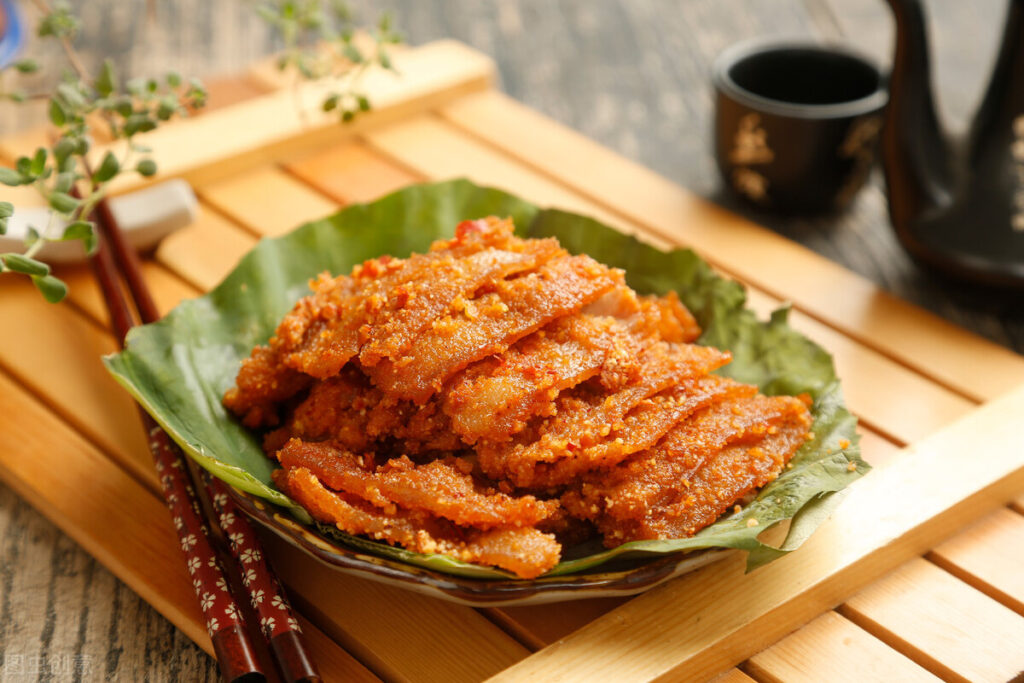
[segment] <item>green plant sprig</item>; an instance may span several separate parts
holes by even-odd
[[[68,291],[64,283],[51,274],[49,266],[35,257],[47,242],[80,240],[90,254],[96,247],[95,224],[89,219],[95,206],[104,198],[109,183],[123,173],[136,173],[147,178],[158,171],[149,149],[136,141],[135,137],[205,104],[207,94],[198,79],[185,80],[172,71],[159,78],[132,79],[122,84],[114,62],[106,59],[95,77],[87,72],[71,43],[82,25],[64,1],[51,8],[44,0],[35,0],[42,14],[35,34],[60,41],[70,66],[52,92],[46,95],[49,119],[55,130],[51,148],[38,148],[33,155],[17,158],[14,168],[0,168],[0,185],[34,187],[50,208],[46,227],[30,226],[24,253],[0,253],[0,273],[18,273],[30,277],[43,296],[52,303],[62,300]],[[101,121],[111,139],[125,141],[121,157],[108,150],[96,168],[89,173],[86,157],[92,145],[92,130]],[[0,71],[0,79],[11,69],[26,75],[39,70],[36,61],[24,58]],[[0,234],[4,234],[15,207],[9,202],[0,202]],[[41,98],[18,91],[0,91],[0,100],[19,102]]]
[[[364,49],[357,43],[354,15],[348,3],[340,0],[274,0],[257,3],[256,9],[260,16],[278,32],[285,47],[277,62],[278,70],[295,73],[298,78],[311,81],[331,78],[339,81],[340,87],[327,94],[320,106],[324,112],[337,112],[342,122],[350,122],[357,114],[371,109],[370,100],[359,87],[362,78],[373,65],[395,72],[388,48],[403,41],[394,28],[390,14],[382,13],[370,34],[374,45]]]

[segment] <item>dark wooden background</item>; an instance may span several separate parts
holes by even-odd
[[[736,209],[730,198],[722,195],[710,150],[712,97],[707,74],[714,56],[732,43],[757,36],[848,42],[884,65],[889,61],[893,28],[884,0],[391,0],[384,2],[353,2],[367,20],[384,8],[392,10],[403,33],[414,44],[442,37],[457,38],[495,57],[505,92],[703,195]],[[216,680],[215,663],[44,518],[0,484],[0,680]],[[248,2],[185,0],[147,4],[140,0],[91,0],[77,3],[86,25],[77,45],[92,65],[110,55],[130,74],[149,75],[173,68],[187,75],[211,76],[236,72],[277,47]],[[812,219],[753,218],[866,276],[891,291],[1008,347],[1024,352],[1024,301],[988,301],[928,279],[909,262],[890,233],[879,172],[846,213]],[[928,0],[941,111],[951,132],[961,131],[986,83],[1001,29],[1005,0]],[[43,121],[39,108],[16,111],[0,106],[0,135]],[[60,58],[56,51],[34,44],[30,50],[49,68],[29,86],[55,78]],[[53,666],[80,669],[78,674],[53,673]]]

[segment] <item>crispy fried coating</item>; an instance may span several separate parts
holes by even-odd
[[[249,427],[264,430],[264,450],[283,465],[273,476],[279,487],[321,521],[348,532],[424,553],[444,553],[468,562],[499,566],[527,579],[540,575],[558,563],[562,544],[576,544],[598,533],[609,547],[631,540],[688,536],[711,523],[739,498],[772,479],[805,439],[811,418],[798,398],[758,396],[756,387],[710,374],[730,361],[729,352],[694,344],[701,328],[676,294],[639,296],[625,284],[622,273],[582,255],[572,257],[554,241],[515,238],[511,221],[489,218],[460,224],[453,239],[435,242],[428,252],[401,259],[382,257],[364,262],[346,276],[321,275],[280,324],[272,338],[245,360],[223,403]]]
[[[223,403],[230,411],[239,416],[245,426],[255,429],[277,425],[280,420],[279,405],[312,384],[312,378],[280,364],[277,354],[270,348],[257,345],[249,359],[244,359],[236,379],[236,384],[225,393]]]
[[[697,339],[701,335],[701,330],[695,318],[679,299],[675,292],[671,292],[661,297],[654,296],[642,297],[642,305],[650,307],[656,314],[657,333],[662,340],[675,343],[688,343]]]
[[[275,483],[289,496],[304,507],[318,521],[334,525],[348,533],[365,536],[394,545],[400,545],[415,552],[446,554],[466,562],[498,566],[526,579],[538,577],[559,562],[561,548],[553,535],[544,533],[533,527],[501,528],[486,530],[465,530],[425,513],[400,510],[388,513],[351,498],[332,492],[308,469],[299,468],[277,470],[274,474]]]
[[[521,277],[496,283],[494,291],[464,303],[462,307],[435,321],[420,337],[410,354],[396,361],[385,360],[366,370],[374,383],[392,395],[422,403],[439,390],[447,379],[476,360],[503,352],[515,342],[557,318],[575,313],[583,306],[621,282],[621,272],[606,268],[587,256],[571,256],[552,260],[535,271]]]
[[[461,526],[487,529],[502,526],[532,526],[551,515],[558,506],[557,501],[540,501],[532,496],[511,497],[482,485],[471,476],[472,463],[451,456],[418,466],[406,457],[393,458],[377,466],[372,456],[355,454],[335,448],[325,443],[311,443],[292,439],[276,455],[285,468],[302,467],[311,471],[330,488],[356,495],[389,512],[394,512],[397,506],[407,509],[419,509],[450,520]]]
[[[564,457],[551,462],[538,462],[527,488],[544,489],[565,485],[583,473],[598,472],[597,476],[634,454],[653,446],[678,423],[697,410],[729,395],[754,395],[756,388],[712,375],[708,375],[689,380],[643,401],[610,430],[607,436],[593,444],[575,451],[571,457]]]
[[[641,371],[635,382],[609,395],[590,386],[559,399],[556,415],[538,422],[522,432],[511,442],[497,443],[488,441],[478,444],[477,450],[481,467],[488,476],[498,479],[508,479],[517,486],[530,487],[536,484],[537,464],[572,458],[583,449],[588,448],[608,437],[612,429],[634,408],[647,398],[687,379],[705,374],[727,363],[730,358],[729,354],[710,347],[672,345],[661,342],[646,349],[641,359]]]
[[[315,384],[306,398],[294,408],[290,418],[281,429],[274,433],[267,452],[273,452],[292,437],[310,441],[330,441],[343,448],[357,452],[370,449],[383,439],[400,442],[402,451],[409,454],[460,450],[464,445],[450,427],[449,418],[441,412],[437,401],[421,406],[388,396],[378,388],[372,386],[367,378],[355,368],[347,368],[338,375]]]
[[[356,267],[349,278],[322,277],[312,284],[313,295],[302,300],[280,325],[271,344],[287,366],[321,379],[333,376],[359,352],[368,332],[377,324],[386,321],[416,298],[416,293],[422,291],[421,283],[456,278],[458,274],[469,274],[459,285],[471,289],[475,280],[500,274],[503,268],[513,268],[531,256],[510,252],[502,259],[505,247],[524,244],[512,236],[512,222],[488,219],[483,226],[470,221],[460,226],[454,239],[446,243],[447,248],[414,255],[407,259],[382,258],[370,260]],[[488,256],[474,256],[488,250]]]
[[[552,259],[567,254],[553,239],[510,242],[505,250],[490,248],[467,257],[438,265],[430,275],[399,287],[388,295],[394,302],[394,311],[378,325],[367,325],[359,356],[360,363],[365,367],[371,367],[385,358],[395,360],[412,345],[421,331],[451,306],[465,308],[465,302],[480,288],[514,274],[532,270]]]
[[[610,372],[632,362],[642,346],[624,322],[615,318],[580,315],[560,319],[520,341],[503,354],[485,359],[468,368],[454,379],[446,389],[444,399],[444,412],[451,417],[452,427],[469,445],[483,438],[501,442],[520,430],[533,415],[551,414],[558,394],[602,372],[606,368]]]
[[[678,425],[655,447],[638,454],[610,472],[598,476],[592,472],[561,499],[571,515],[595,521],[610,547],[633,539],[678,537],[650,535],[679,517],[695,529],[679,537],[690,535],[707,524],[694,526],[710,509],[710,503],[695,493],[695,488],[703,487],[722,496],[723,505],[711,521],[752,488],[767,483],[757,477],[773,477],[805,440],[810,421],[806,406],[795,398],[783,396],[770,398],[758,395],[733,398],[709,406]],[[739,478],[741,464],[762,459],[760,465],[752,465],[747,479]],[[751,477],[761,482],[734,495],[730,488],[750,481]],[[721,456],[728,460],[702,475],[703,468]],[[693,496],[693,504],[686,503]]]

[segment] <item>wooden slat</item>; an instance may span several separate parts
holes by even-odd
[[[490,91],[462,98],[441,109],[442,115],[513,157],[519,158],[619,215],[657,231],[663,237],[689,244],[722,267],[782,299],[789,299],[818,319],[979,401],[994,397],[1024,383],[1024,358],[886,293],[872,283],[801,246],[707,202],[666,179],[497,92]],[[961,362],[964,357],[973,358],[971,363]]]
[[[901,451],[896,445],[878,433],[865,428],[861,425],[858,430],[860,437],[860,445],[864,459],[876,470],[888,466],[898,457]]]
[[[738,669],[733,669],[713,679],[712,683],[753,683],[754,679],[751,678]]]
[[[6,375],[0,373],[0,415],[4,415],[0,438],[0,478],[84,548],[211,655],[212,647],[166,510],[156,497],[32,397]],[[303,618],[302,623],[315,656],[328,680],[373,681],[375,677]]]
[[[5,331],[0,336],[0,365],[35,395],[41,396],[68,422],[117,458],[119,464],[139,480],[155,483],[156,479],[134,402],[106,371],[99,356],[117,350],[112,338],[93,323],[65,307],[46,304],[32,285],[25,278],[5,276],[0,284],[0,318],[4,321]]]
[[[272,90],[292,87],[304,79],[292,70],[283,71],[277,66],[279,54],[275,54],[255,62],[247,68],[245,79],[255,82],[265,89]],[[353,43],[365,54],[372,54],[376,49],[376,42],[372,35],[363,30],[357,30],[353,36]],[[393,61],[396,56],[400,56],[416,48],[405,43],[388,46],[387,50]],[[325,44],[321,46],[324,51],[333,50],[333,46]]]
[[[667,246],[664,240],[651,239],[650,231],[603,211],[592,201],[569,190],[436,118],[423,116],[367,133],[365,137],[373,146],[426,176],[436,180],[464,175],[479,183],[501,187],[538,203],[552,205],[595,216],[627,232],[642,235],[645,240]],[[909,443],[934,431],[971,408],[971,402],[925,379],[879,353],[853,341],[804,316],[794,314],[794,323],[812,329],[843,365],[842,375],[852,408],[885,433],[903,443]],[[763,308],[775,308],[779,300],[750,288],[751,301]],[[900,387],[888,393],[891,386]]]
[[[750,659],[743,668],[762,683],[818,683],[826,674],[830,683],[890,683],[897,680],[903,683],[937,683],[939,679],[884,643],[833,611],[828,611],[794,633]]]
[[[727,559],[641,595],[503,673],[500,680],[536,677],[551,681],[584,679],[619,672],[650,679],[675,677],[684,671],[695,677],[709,677],[758,652],[887,571],[926,550],[960,526],[999,506],[1024,486],[1024,441],[1015,420],[1024,408],[1024,387],[989,403],[912,448],[850,488],[844,500],[826,523],[797,551],[750,574],[744,574],[742,557]],[[987,455],[963,467],[963,453],[980,450]]]
[[[260,236],[278,236],[290,231],[303,223],[330,215],[339,208],[338,204],[272,165],[268,164],[239,175],[201,186],[197,190],[201,199],[227,215],[242,226],[251,228]]]
[[[359,142],[348,142],[323,151],[319,151],[285,164],[285,168],[296,176],[338,202],[344,204],[370,201],[420,180],[419,176],[383,158]]]
[[[255,237],[201,204],[197,221],[191,225],[172,234],[163,241],[156,251],[156,259],[189,283],[204,291],[211,289],[225,277],[255,242]]]
[[[848,600],[841,609],[842,614],[943,679],[968,682],[1002,682],[1017,678],[1024,670],[1024,618],[927,561],[918,558],[908,562]]]
[[[629,233],[636,234],[637,230],[619,217],[584,199],[564,186],[540,175],[512,159],[467,136],[442,120],[430,115],[423,115],[408,118],[397,124],[375,128],[365,133],[364,138],[374,147],[411,169],[434,181],[463,177],[483,185],[495,185],[535,202],[585,214]],[[648,240],[660,246],[667,246],[666,241],[650,235]]]
[[[336,115],[322,112],[319,105],[336,84],[328,81],[307,82],[296,88],[276,91],[142,135],[140,141],[153,149],[153,156],[161,161],[159,178],[184,177],[198,186],[215,179],[238,173],[267,161],[293,157],[342,142],[362,130],[433,108],[465,94],[487,88],[492,79],[494,67],[491,59],[455,41],[436,41],[395,56],[394,64],[400,75],[373,69],[360,81],[360,89],[366,93],[374,104],[374,110],[345,125],[339,123]],[[124,176],[112,182],[113,191],[124,191],[140,184],[139,178]],[[106,150],[99,146],[94,152],[98,159]]]
[[[1009,509],[1000,509],[965,529],[937,547],[928,555],[929,559],[952,574],[1020,614],[1024,617],[1024,516]]]
[[[108,313],[99,288],[96,284],[90,267],[83,265],[55,269],[55,274],[66,282],[69,290],[67,300],[94,320],[105,330],[109,324]],[[143,274],[149,286],[162,316],[183,300],[197,295],[199,291],[151,260],[142,261]]]

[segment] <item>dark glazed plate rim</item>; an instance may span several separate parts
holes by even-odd
[[[262,526],[319,561],[339,571],[386,583],[465,605],[480,607],[486,606],[538,604],[588,598],[635,595],[682,574],[698,569],[739,551],[732,549],[710,549],[676,553],[654,557],[650,560],[624,570],[545,577],[527,581],[516,579],[476,579],[447,574],[366,553],[326,537],[298,523],[285,511],[233,487],[226,487],[233,499],[243,512]]]
[[[760,39],[736,44],[725,50],[715,59],[712,68],[712,80],[716,91],[756,110],[777,115],[811,120],[856,117],[882,110],[888,101],[885,76],[875,61],[855,49],[844,44],[834,43],[822,44],[796,40],[786,41]],[[859,61],[879,75],[879,87],[866,96],[843,102],[824,104],[795,103],[759,95],[737,84],[729,73],[730,69],[742,60],[755,55],[793,49],[811,51],[829,55],[839,55]]]

